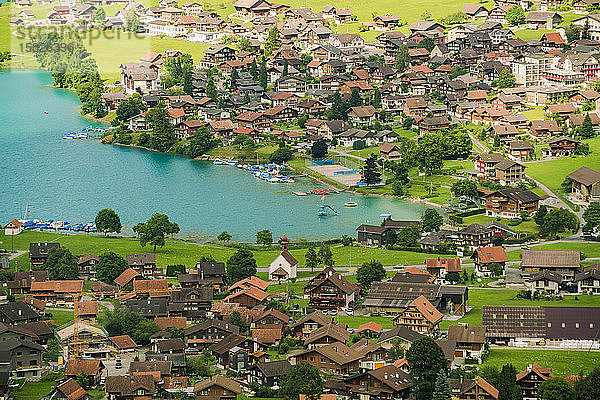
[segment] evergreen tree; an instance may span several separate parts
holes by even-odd
[[[595,135],[595,131],[594,133],[592,122],[590,117],[587,113],[582,123],[578,129],[579,136],[584,139],[586,139],[593,138]]]
[[[258,77],[258,69],[255,58],[250,65],[249,70],[249,71],[254,81],[257,81]]]
[[[548,210],[546,206],[545,205],[541,205],[536,212],[535,217],[534,215],[534,220],[537,225],[540,226],[543,224],[544,220],[545,217],[548,212]]]
[[[510,364],[505,364],[502,368],[499,375],[498,380],[497,388],[499,392],[498,396],[498,400],[522,400],[522,395],[520,387],[516,384],[516,370],[514,366]]]
[[[356,88],[352,90],[352,91],[348,104],[350,107],[361,106],[362,104],[362,99],[358,90]]]
[[[217,101],[218,94],[213,77],[209,75],[209,77],[206,84],[206,96],[214,100],[215,101]]]
[[[451,400],[452,398],[451,390],[448,381],[447,377],[444,370],[440,370],[436,379],[432,400]]]
[[[407,69],[410,65],[410,57],[408,47],[407,45],[401,45],[396,56],[395,62],[396,66],[397,69],[401,72],[402,72]]]
[[[267,75],[266,62],[263,57],[263,59],[260,66],[259,77],[259,85],[265,89],[266,91],[267,87],[268,78]]]
[[[233,88],[235,88],[238,80],[239,80],[239,75],[236,69],[233,69],[231,75],[230,79],[231,81],[230,87]]]
[[[186,94],[191,95],[193,94],[193,90],[192,75],[191,71],[187,71],[184,76],[184,81],[183,90]]]
[[[498,79],[493,82],[497,87],[499,89],[507,88],[511,88],[515,86],[515,81],[516,81],[514,76],[509,69],[505,68],[501,71],[501,72],[498,78]]]
[[[288,74],[289,64],[287,59],[285,59],[284,62],[283,67],[282,76],[287,76]]]
[[[431,337],[425,336],[413,342],[406,354],[406,359],[410,367],[410,374],[415,384],[416,399],[421,400],[431,400],[433,395],[435,385],[440,370],[445,370],[447,365],[447,361],[441,348]]]
[[[279,49],[281,45],[280,33],[276,25],[274,25],[269,32],[265,46],[265,56],[267,57],[271,55],[275,51]]]
[[[372,103],[373,107],[377,108],[381,108],[381,93],[379,89],[380,88],[375,88],[373,95]]]
[[[374,154],[371,154],[366,160],[364,165],[362,169],[362,177],[361,181],[369,184],[373,184],[381,182],[381,174],[378,170],[377,160]]]

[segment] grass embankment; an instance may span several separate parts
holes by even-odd
[[[14,250],[28,250],[30,242],[59,242],[62,246],[67,248],[74,254],[100,254],[110,251],[123,255],[134,253],[148,253],[152,251],[151,247],[142,247],[137,239],[133,238],[113,237],[104,237],[100,235],[72,234],[67,235],[62,233],[26,231],[14,238]],[[194,266],[200,257],[211,255],[218,261],[226,261],[237,249],[217,244],[202,244],[191,242],[185,242],[174,240],[167,240],[167,244],[162,248],[157,249],[156,256],[158,265],[182,264],[190,268]],[[423,264],[427,254],[374,248],[348,247],[339,245],[331,247],[335,267],[346,267],[350,265],[350,250],[352,263],[354,267],[375,258],[385,265]],[[254,249],[253,253],[259,267],[265,267],[279,254],[280,250],[271,249],[263,251]],[[305,267],[305,254],[308,249],[293,249],[289,251],[299,262],[299,267]],[[25,254],[17,258],[19,270],[23,270],[29,268],[28,256]],[[0,241],[9,249],[11,238],[4,236],[3,231],[0,235]]]
[[[598,170],[600,169],[600,137],[583,141],[589,144],[590,148],[590,154],[586,156],[560,158],[555,160],[535,162],[525,163],[526,167],[526,174],[539,181],[558,194],[562,193],[561,184],[567,175],[572,172],[583,166]]]
[[[552,368],[552,372],[555,376],[574,375],[579,375],[580,372],[589,373],[592,369],[600,364],[600,352],[575,351],[571,350],[555,350],[519,349],[506,347],[499,349],[495,348],[490,350],[484,365],[496,366],[500,368],[507,363],[513,364],[518,371],[524,370],[528,364],[537,363],[543,367]]]

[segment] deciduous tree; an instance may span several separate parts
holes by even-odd
[[[50,280],[69,280],[78,279],[78,271],[77,258],[66,248],[62,247],[60,248],[51,248],[46,262],[43,264],[42,269],[48,271],[48,276]]]
[[[384,279],[386,275],[385,269],[381,263],[377,260],[373,260],[364,263],[357,269],[356,278],[359,283],[366,289],[370,288],[372,282],[378,282]]]
[[[98,230],[104,232],[105,236],[109,232],[113,232],[117,233],[121,232],[122,226],[120,219],[118,215],[114,210],[110,209],[101,209],[98,213],[95,219],[95,224]]]
[[[568,381],[561,377],[554,377],[546,380],[539,385],[538,390],[538,395],[541,400],[572,400],[575,396],[575,391]]]
[[[217,240],[226,242],[230,240],[231,240],[232,237],[227,231],[223,231],[222,233],[217,236]]]
[[[431,208],[426,208],[423,219],[423,231],[428,232],[434,232],[439,230],[443,222],[443,218],[435,209]]]
[[[105,252],[99,256],[99,262],[95,267],[97,279],[110,285],[114,285],[114,279],[116,278],[124,271],[128,268],[128,264],[126,260],[121,256],[113,252]]]
[[[226,263],[227,275],[229,282],[234,283],[245,278],[256,275],[257,269],[257,265],[252,253],[248,248],[240,248],[228,259]]]
[[[411,368],[409,372],[415,384],[416,399],[420,400],[431,400],[439,371],[445,371],[447,365],[447,361],[441,348],[432,338],[426,336],[413,342],[406,354],[406,359]]]
[[[273,238],[272,233],[270,230],[266,229],[264,230],[258,231],[256,234],[256,241],[258,244],[269,245],[273,243]]]
[[[318,370],[305,361],[301,361],[290,369],[281,377],[280,384],[280,391],[282,395],[291,400],[297,400],[300,394],[304,394],[312,400],[317,400],[322,392],[323,381]]]
[[[164,214],[156,213],[155,212],[149,220],[144,223],[139,223],[132,228],[139,236],[140,243],[143,248],[147,243],[153,245],[153,252],[156,252],[156,246],[164,247],[165,241],[165,235],[172,235],[178,233],[180,230],[178,223],[170,222],[168,216]]]

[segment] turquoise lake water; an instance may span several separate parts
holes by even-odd
[[[77,107],[79,103],[76,95],[70,91],[51,88],[51,75],[42,71],[1,71],[0,76],[0,150],[0,223],[5,224],[13,218],[21,218],[28,202],[31,218],[86,222],[92,221],[100,208],[115,208],[126,228],[147,219],[155,212],[167,213],[189,236],[209,239],[226,229],[237,241],[253,241],[257,230],[270,229],[276,238],[285,233],[292,240],[300,238],[316,239],[339,237],[344,234],[355,236],[354,230],[361,223],[379,223],[381,213],[391,213],[394,219],[411,219],[420,217],[422,209],[420,205],[393,199],[342,194],[326,195],[326,202],[338,210],[340,215],[335,217],[317,217],[318,196],[294,196],[293,191],[305,191],[323,186],[307,178],[298,179],[295,184],[270,184],[258,180],[248,172],[234,167],[213,165],[208,162],[200,162],[181,156],[101,144],[95,140],[62,140],[63,133],[89,126],[90,122],[80,117]],[[345,208],[344,203],[351,200],[359,203],[357,208]]]

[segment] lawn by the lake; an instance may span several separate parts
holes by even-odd
[[[530,248],[533,250],[575,250],[583,252],[585,258],[596,258],[600,257],[600,243],[580,243],[560,242],[558,243],[544,244]],[[507,255],[510,261],[517,261],[521,260],[522,249],[518,249],[516,250],[508,251]]]
[[[528,364],[537,363],[541,366],[547,368],[552,368],[552,372],[555,376],[574,375],[579,375],[580,371],[585,374],[590,372],[593,368],[600,365],[600,352],[594,351],[589,352],[585,351],[561,350],[538,350],[520,349],[507,347],[499,349],[495,348],[491,349],[485,362],[485,365],[496,366],[500,368],[507,363],[513,364],[518,371],[524,370]]]

